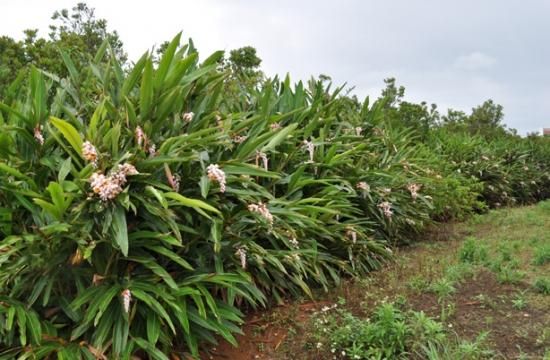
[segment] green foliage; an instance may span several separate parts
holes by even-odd
[[[533,262],[535,265],[540,266],[550,263],[550,244],[544,244],[540,246],[539,246],[534,249]]]
[[[374,310],[371,318],[363,319],[355,316],[345,309],[325,308],[313,317],[313,329],[312,340],[316,348],[322,353],[330,352],[342,358],[359,359],[388,359],[407,358],[409,354],[413,353],[430,344],[439,344],[446,339],[443,324],[428,317],[422,312],[404,312],[394,305],[387,303],[379,306]]]
[[[291,85],[290,78],[265,79],[257,68],[261,62],[251,47],[231,53],[232,68],[223,68],[223,52],[216,52],[201,62],[192,41],[182,45],[181,34],[162,46],[159,59],[147,52],[132,66],[126,66],[116,34],[108,34],[105,22],[94,18],[93,10],[80,3],[71,15],[67,10],[56,13],[50,41],[36,38],[36,33],[30,30],[23,51],[34,60],[24,63],[16,43],[4,38],[0,43],[22,72],[7,89],[0,108],[0,321],[6,324],[0,331],[1,358],[48,358],[61,353],[66,358],[97,358],[129,359],[136,355],[165,360],[168,356],[198,356],[200,344],[222,338],[234,344],[243,317],[241,309],[283,302],[286,296],[311,295],[313,286],[328,289],[345,276],[363,276],[391,257],[390,245],[411,242],[428,226],[438,220],[461,219],[490,205],[531,202],[548,197],[550,145],[539,139],[502,138],[492,141],[432,129],[438,117],[435,107],[401,102],[402,92],[391,83],[383,98],[371,103],[347,96],[325,77]],[[438,336],[438,325],[419,315],[410,316],[388,305],[377,310],[374,325],[358,323],[367,344],[376,344],[375,356],[391,356],[411,350],[410,333]],[[484,262],[483,247],[468,241],[460,256],[464,262]],[[488,152],[481,173],[471,158]],[[439,293],[449,293],[449,288],[440,284]]]
[[[462,247],[459,252],[459,257],[460,261],[464,263],[477,264],[483,263],[487,260],[488,256],[488,252],[486,246],[480,243],[480,241],[472,237],[466,238]]]
[[[512,299],[512,305],[515,309],[520,310],[522,310],[526,308],[527,306],[527,301],[525,297],[525,291],[522,292],[518,292],[515,297],[516,298]]]
[[[540,277],[536,279],[535,280],[533,284],[533,288],[538,292],[545,295],[550,295],[550,278],[546,277]]]
[[[122,43],[116,31],[109,31],[106,20],[96,18],[94,10],[83,3],[79,3],[70,10],[65,9],[55,12],[52,17],[53,23],[49,26],[50,30],[48,38],[39,38],[37,29],[28,29],[24,31],[25,37],[21,42],[6,36],[0,37],[0,95],[9,96],[9,85],[16,81],[27,72],[32,65],[59,78],[67,76],[71,71],[74,76],[74,70],[85,68],[90,57],[101,51],[105,51],[105,47],[109,46],[117,60],[123,63],[127,60]],[[72,70],[67,66],[67,57],[70,53],[72,57],[71,64]]]

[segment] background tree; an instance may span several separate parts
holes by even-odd
[[[240,74],[253,75],[256,73],[262,61],[257,55],[257,52],[255,48],[251,46],[246,46],[237,49],[231,50],[229,58],[229,63],[234,71]]]
[[[482,104],[472,109],[471,115],[465,120],[469,131],[472,134],[479,134],[485,136],[490,136],[501,135],[507,132],[505,126],[502,122],[504,115],[502,106],[493,102],[493,100],[489,99]]]
[[[384,80],[386,87],[382,90],[380,99],[384,101],[384,115],[386,122],[395,127],[405,127],[414,129],[423,137],[427,134],[430,128],[436,126],[440,117],[439,113],[435,104],[428,105],[426,102],[416,103],[405,101],[403,99],[405,95],[405,86],[397,86],[395,78],[388,78]]]
[[[123,49],[123,45],[116,31],[108,31],[107,20],[96,18],[94,10],[83,3],[79,3],[69,11],[65,9],[55,12],[52,17],[53,22],[50,26],[50,32],[47,38],[38,37],[38,29],[28,29],[24,31],[25,39],[18,41],[4,35],[0,39],[0,94],[4,93],[8,85],[13,82],[21,71],[28,71],[29,65],[33,65],[40,69],[63,78],[69,74],[60,54],[60,49],[69,54],[77,69],[82,68],[89,58],[95,54],[107,38],[114,54],[121,63],[125,63],[127,57]]]

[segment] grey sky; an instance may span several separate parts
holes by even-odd
[[[172,38],[181,29],[185,36],[193,38],[203,57],[218,49],[228,50],[247,45],[255,46],[263,61],[262,68],[269,75],[290,73],[294,81],[323,73],[331,76],[336,84],[347,82],[361,98],[367,95],[378,97],[385,77],[395,76],[399,84],[406,86],[406,99],[437,103],[442,113],[449,107],[466,111],[490,98],[504,106],[506,124],[523,133],[550,126],[550,40],[550,1],[444,0],[398,0],[390,1],[344,0],[334,1],[190,0],[123,1],[89,0],[86,4],[96,8],[97,16],[108,20],[110,28],[118,31],[131,58],[135,59],[153,45]],[[25,28],[39,28],[44,37],[53,11],[74,6],[77,1],[18,0],[0,2],[0,33],[20,38]]]

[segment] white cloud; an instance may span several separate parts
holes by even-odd
[[[107,0],[19,0],[15,1],[0,1],[0,14],[5,15],[0,23],[0,34],[20,38],[24,28],[41,28],[41,36],[47,36],[52,11],[62,8],[69,8],[82,1],[95,8],[97,17],[107,19],[110,28],[119,32],[130,58],[134,60],[154,45],[170,39],[182,29],[184,38],[192,37],[203,58],[218,49],[228,50],[248,45],[254,46],[263,60],[262,69],[270,75],[290,73],[292,80],[308,79],[312,75],[326,74],[332,77],[335,85],[349,84],[362,99],[366,94],[375,99],[380,93],[385,77],[394,77],[407,88],[407,98],[413,101],[424,101],[467,111],[490,97],[504,106],[505,121],[509,126],[518,128],[522,133],[548,125],[550,110],[543,95],[550,92],[550,74],[545,59],[550,58],[550,44],[543,36],[550,32],[550,0],[532,0],[529,7],[520,2],[492,0],[472,0],[454,1],[427,0],[419,1],[397,0],[387,2],[358,0],[292,0],[264,1],[242,0],[137,0],[132,2]]]
[[[481,52],[475,52],[471,53],[467,55],[461,56],[455,61],[454,66],[459,69],[471,71],[488,69],[492,67],[496,62],[495,58]]]

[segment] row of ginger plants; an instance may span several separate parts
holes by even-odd
[[[236,345],[233,333],[239,333],[243,308],[270,305],[290,296],[310,295],[313,288],[328,289],[346,276],[364,276],[392,256],[392,246],[409,241],[435,221],[458,219],[490,207],[532,202],[549,196],[549,141],[512,138],[489,142],[482,138],[433,130],[428,140],[420,143],[413,129],[391,127],[384,122],[384,99],[354,107],[340,92],[319,81],[291,85],[289,79],[267,81],[260,87],[242,86],[238,97],[226,96],[227,74],[217,66],[224,53],[218,51],[200,63],[195,49],[181,45],[178,34],[157,63],[148,53],[127,69],[117,62],[106,42],[85,69],[76,69],[67,52],[60,52],[70,75],[65,79],[33,68],[27,78],[18,78],[0,104],[0,336],[0,358],[130,359],[134,356],[158,359],[198,357],[200,344],[222,338]]]

